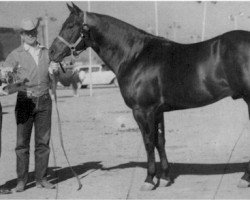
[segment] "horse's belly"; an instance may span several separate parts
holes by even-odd
[[[171,105],[180,109],[184,109],[198,107],[204,106],[215,102],[228,96],[232,96],[233,94],[231,90],[228,86],[217,85],[211,86],[213,85],[207,86],[204,84],[196,84],[198,85],[193,85],[189,87],[188,86],[184,88],[175,90],[172,93],[165,96],[165,100],[166,104]]]

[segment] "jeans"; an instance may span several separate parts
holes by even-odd
[[[52,102],[49,94],[42,95],[41,97],[27,97],[26,92],[19,92],[17,96],[17,101],[15,109],[15,113],[17,126],[17,141],[15,150],[17,158],[17,164],[16,168],[17,174],[17,180],[26,183],[28,179],[30,142],[33,124],[35,129],[34,128],[35,136],[34,134],[35,142],[35,177],[36,181],[40,181],[46,178],[49,159],[50,149],[49,144],[51,133],[51,122],[52,106]]]

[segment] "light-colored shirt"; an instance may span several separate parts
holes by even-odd
[[[38,66],[39,57],[40,49],[44,46],[40,46],[38,43],[37,46],[34,47],[29,45],[25,43],[24,42],[24,46],[23,44],[25,50],[29,52],[35,61]]]

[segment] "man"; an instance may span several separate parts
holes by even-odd
[[[49,144],[51,132],[51,124],[52,102],[49,93],[50,80],[48,71],[50,60],[49,62],[48,50],[37,42],[37,29],[38,23],[36,23],[30,19],[24,19],[21,23],[21,33],[22,45],[10,53],[6,59],[3,67],[10,67],[17,72],[17,80],[22,81],[25,79],[29,79],[27,91],[19,91],[17,95],[17,100],[15,110],[17,129],[17,139],[15,151],[17,158],[16,162],[17,180],[16,192],[23,192],[28,179],[29,163],[29,149],[31,134],[33,125],[34,123],[35,141],[35,173],[36,187],[41,188],[52,189],[56,187],[48,182],[46,178],[49,158],[50,150]]]

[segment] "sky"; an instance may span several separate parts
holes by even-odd
[[[205,2],[199,3],[196,1],[157,1],[158,13],[158,28],[159,35],[178,42],[185,43],[189,43],[197,41],[201,39],[204,6]],[[46,12],[51,17],[55,18],[58,20],[49,23],[49,38],[51,43],[58,33],[61,28],[62,24],[69,14],[68,9],[66,5],[67,1],[0,1],[0,26],[5,27],[18,27],[22,19],[26,17],[36,18],[39,17],[44,17]],[[155,1],[90,1],[90,5],[91,11],[112,16],[131,24],[139,28],[150,31],[155,29]],[[250,30],[250,19],[248,15],[250,15],[250,2],[229,1],[223,2],[220,1],[215,4],[208,2],[206,4],[205,39],[208,39],[224,32],[234,29],[234,21],[230,20],[228,16],[233,15],[237,16],[237,29]],[[83,10],[88,10],[88,1],[75,1],[73,2]],[[243,13],[243,16],[238,16],[239,11]]]

